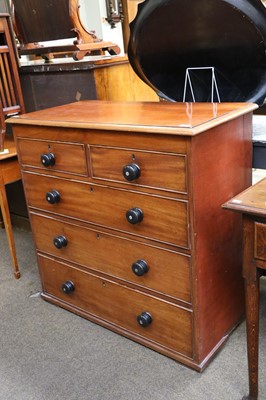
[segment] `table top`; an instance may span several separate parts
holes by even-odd
[[[256,104],[248,103],[182,103],[160,102],[121,102],[107,101],[87,100],[64,105],[17,116],[7,120],[7,123],[29,125],[78,128],[87,129],[100,129],[121,131],[150,132],[154,133],[193,136],[219,125],[251,112],[258,107]]]
[[[12,135],[8,134],[6,134],[5,137],[5,150],[4,152],[0,152],[0,161],[4,160],[17,156],[17,152],[13,137]]]
[[[248,214],[262,217],[266,217],[266,177],[260,181],[247,189],[233,198],[223,205],[223,209],[224,208],[231,210],[240,212],[244,214]]]

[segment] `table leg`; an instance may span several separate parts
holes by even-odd
[[[4,222],[2,217],[2,213],[0,213],[0,228],[4,228]]]
[[[258,352],[259,322],[259,276],[257,276],[257,280],[252,280],[246,279],[245,282],[246,309],[246,319],[247,341],[248,360],[249,380],[249,396],[244,396],[242,400],[257,400],[258,396]]]
[[[6,231],[12,261],[14,268],[14,275],[16,279],[20,278],[20,274],[17,260],[15,246],[14,237],[12,229],[11,220],[9,210],[5,187],[4,185],[0,185],[0,205],[3,218]]]

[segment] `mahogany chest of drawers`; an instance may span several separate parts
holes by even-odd
[[[203,369],[241,319],[244,310],[243,287],[241,276],[241,216],[223,211],[221,205],[251,184],[252,145],[251,141],[253,104],[124,103],[91,101],[84,101],[27,114],[9,119],[15,136],[42,284],[44,299],[62,307],[151,348],[199,371]]]

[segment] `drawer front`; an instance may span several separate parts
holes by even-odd
[[[186,156],[176,154],[130,150],[125,149],[109,148],[98,146],[91,146],[90,151],[93,177],[96,178],[127,183],[136,184],[140,186],[158,188],[183,193],[187,193],[186,166]],[[123,172],[124,167],[126,167],[125,173],[128,178],[125,178]],[[130,181],[127,179],[133,179]]]
[[[188,310],[131,289],[108,280],[103,279],[65,264],[57,262],[45,257],[39,256],[39,261],[44,293],[51,295],[70,305],[83,310],[94,317],[99,318],[99,324],[102,320],[110,323],[115,326],[122,328],[125,334],[128,332],[140,337],[145,337],[146,339],[182,354],[188,357],[192,357],[192,319],[191,312]],[[137,317],[144,312],[148,312],[152,318],[152,322],[146,327],[141,326],[137,321]],[[74,285],[74,291],[67,294],[63,292],[61,285],[69,281]]]
[[[18,147],[22,166],[24,167],[28,166],[43,169],[41,170],[50,172],[53,171],[69,173],[75,175],[88,176],[87,163],[85,153],[85,146],[82,144],[76,144],[62,143],[49,141],[18,139]],[[42,154],[48,158],[50,154],[54,154],[54,165],[45,166],[41,159]]]
[[[79,219],[114,229],[123,231],[131,234],[187,248],[189,246],[188,235],[188,219],[187,202],[174,199],[148,195],[140,193],[80,182],[71,181],[28,173],[23,173],[24,185],[29,206],[41,209],[46,211]],[[126,214],[128,211],[136,208],[142,211],[143,215],[142,221],[135,224],[129,223],[126,218]],[[60,201],[55,204],[51,204],[46,201],[46,193],[49,193],[55,189],[60,195]]]
[[[255,226],[254,233],[255,231],[254,248],[254,254],[255,258],[256,258],[266,261],[266,223],[261,223],[255,222]]]
[[[190,257],[182,254],[165,250],[92,229],[90,229],[69,223],[63,222],[57,219],[42,216],[32,213],[31,216],[31,225],[34,233],[37,250],[88,267],[94,270],[102,272],[130,282],[141,287],[150,289],[181,300],[187,302],[191,302],[191,284]],[[113,249],[119,249],[119,251],[113,251]]]

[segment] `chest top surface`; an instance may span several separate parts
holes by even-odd
[[[86,129],[91,129],[125,131],[145,132],[192,136],[248,113],[257,108],[257,104],[247,103],[190,103],[150,102],[124,102],[98,101],[91,100],[87,101],[82,101],[25,114],[8,119],[8,123],[19,124],[45,126],[55,126]]]
[[[261,217],[266,217],[266,178],[265,178],[236,196],[230,200],[226,203],[225,203],[223,207],[229,209],[241,212],[246,214],[257,215]]]

